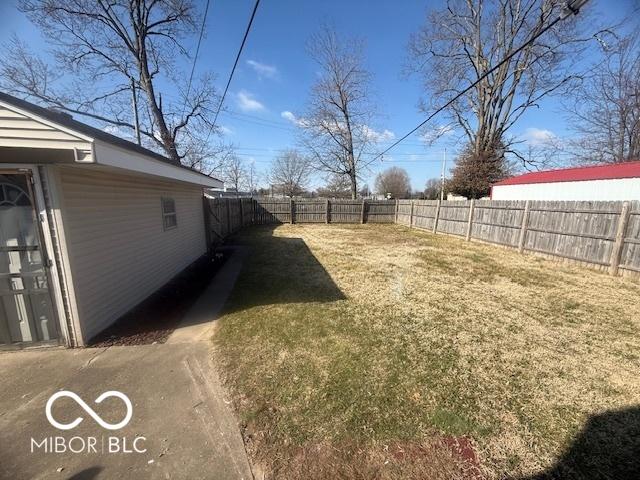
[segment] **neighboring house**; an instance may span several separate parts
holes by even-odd
[[[447,201],[464,201],[468,200],[468,198],[464,196],[455,194],[453,193],[447,193]]]
[[[226,188],[221,189],[205,189],[205,195],[209,198],[249,198],[253,196],[251,192],[237,191],[232,188]]]
[[[77,121],[70,117],[0,93],[0,344],[58,343],[70,346],[81,346],[147,297],[207,251],[203,211],[203,188],[220,188],[222,182],[177,164],[161,155]]]
[[[528,173],[503,180],[493,185],[491,192],[491,199],[496,200],[551,200],[604,201],[640,200],[640,161],[625,163],[569,168]]]

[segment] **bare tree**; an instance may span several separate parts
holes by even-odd
[[[247,185],[248,175],[247,169],[245,163],[242,158],[234,154],[231,154],[224,168],[224,181],[227,187],[238,193]]]
[[[371,102],[369,90],[371,75],[364,67],[363,46],[361,41],[351,39],[347,40],[339,38],[334,30],[325,27],[318,33],[312,36],[308,45],[309,52],[320,68],[320,78],[312,88],[307,113],[298,123],[303,129],[303,142],[318,169],[333,175],[343,176],[348,179],[352,198],[356,198],[358,178],[372,162],[371,147],[376,141],[378,135],[370,126],[374,116],[374,108]]]
[[[286,150],[276,157],[273,161],[269,176],[269,180],[275,190],[283,195],[291,197],[301,194],[306,189],[311,173],[311,165],[308,159],[296,150]]]
[[[383,195],[390,194],[392,198],[407,198],[411,193],[411,185],[408,173],[403,169],[395,166],[387,169],[377,175],[375,182],[375,188],[377,193]]]
[[[326,182],[325,186],[318,188],[317,191],[318,196],[332,198],[343,198],[351,196],[351,185],[349,179],[343,175],[330,175]]]
[[[247,186],[248,190],[252,195],[257,192],[258,185],[260,177],[259,173],[258,173],[255,165],[255,161],[253,159],[249,162],[249,166],[247,170]]]
[[[553,0],[450,0],[443,9],[431,13],[425,24],[409,41],[410,68],[422,76],[428,100],[423,100],[420,105],[422,111],[430,113],[434,108],[447,102],[471,83],[480,79],[483,75],[557,18],[565,2]],[[573,67],[585,42],[577,35],[576,20],[566,19],[524,48],[446,110],[448,128],[454,127],[464,135],[477,159],[512,153],[524,163],[528,160],[516,150],[516,140],[507,134],[525,112],[536,106],[541,99],[560,92],[576,78]]]
[[[427,180],[423,194],[424,198],[428,200],[436,200],[440,198],[440,193],[442,186],[442,180],[438,178],[432,178]]]
[[[132,134],[136,126],[136,116],[131,109],[132,97],[138,105],[140,133],[149,147],[160,149],[175,162],[208,170],[207,160],[221,153],[221,149],[208,146],[212,126],[210,120],[212,107],[219,102],[210,75],[204,75],[189,86],[176,64],[177,60],[189,58],[182,43],[196,30],[196,11],[190,0],[71,0],[63,2],[55,0],[20,0],[19,7],[41,31],[52,47],[55,65],[51,65],[31,52],[16,38],[5,48],[0,68],[1,87],[9,92],[44,104]],[[161,85],[172,93],[163,96]]]
[[[636,26],[635,30],[615,44],[608,46],[607,54],[603,60],[594,65],[592,72],[572,94],[571,100],[565,103],[572,128],[577,134],[577,140],[570,142],[570,146],[581,162],[616,163],[640,159],[640,29]]]

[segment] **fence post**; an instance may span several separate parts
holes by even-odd
[[[330,202],[328,198],[327,198],[326,202],[326,206],[325,217],[326,224],[329,224],[330,222],[330,217],[329,219],[330,213]]]
[[[526,237],[527,231],[528,221],[530,213],[530,202],[528,199],[525,204],[520,232],[518,247],[518,252],[523,254],[525,247]]]
[[[226,217],[227,225],[226,232],[227,230],[227,235],[231,234],[231,230],[230,213],[230,199],[226,197]]]
[[[466,237],[466,241],[470,241],[471,237],[473,219],[475,203],[475,199],[472,198],[470,202],[468,219],[467,226]]]
[[[362,200],[361,215],[360,223],[363,224],[365,223],[365,199],[363,198]]]
[[[290,224],[293,224],[294,222],[294,203],[293,198],[290,198]]]
[[[625,201],[622,206],[615,239],[611,256],[609,273],[612,275],[617,275],[619,270],[619,266],[622,254],[626,232],[630,214],[630,206],[629,202]]]
[[[399,204],[399,199],[396,199],[395,208],[395,214],[394,223],[397,224],[398,222]]]
[[[436,211],[433,226],[432,233],[436,234],[437,230],[437,226],[439,218],[441,206],[441,200],[437,200]]]
[[[410,217],[409,228],[413,228],[413,224],[414,208],[414,200],[411,200]]]
[[[257,200],[255,200],[252,196],[251,198],[251,224],[255,224],[256,220],[255,218],[256,214],[256,208]]]
[[[244,227],[244,206],[243,208],[244,199],[240,198],[239,200],[240,204],[240,228]]]

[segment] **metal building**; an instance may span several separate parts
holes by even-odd
[[[640,161],[624,163],[571,168],[533,172],[509,178],[494,184],[491,191],[491,200],[545,200],[608,201],[640,200]]]

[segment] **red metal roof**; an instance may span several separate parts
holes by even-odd
[[[610,179],[631,178],[640,177],[640,161],[634,161],[624,163],[571,168],[541,171],[528,173],[503,180],[494,184],[494,186],[524,184],[565,182]]]

